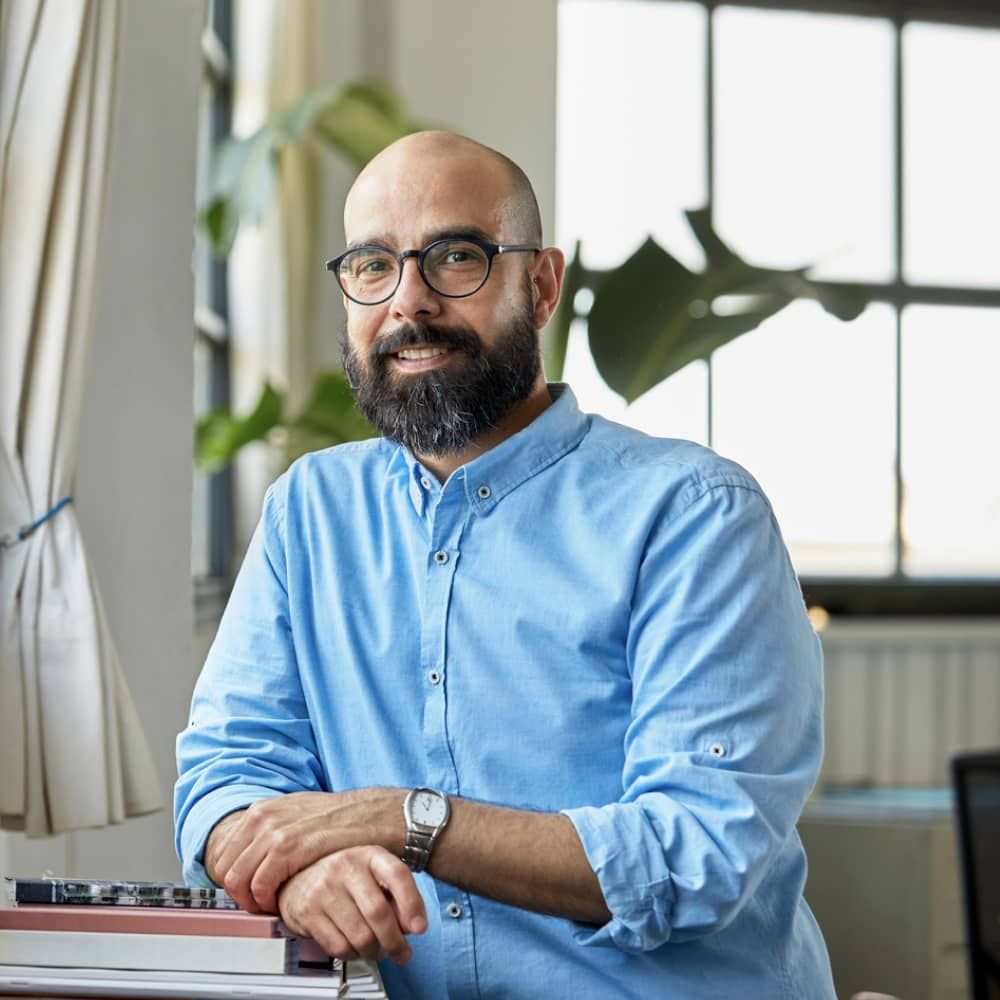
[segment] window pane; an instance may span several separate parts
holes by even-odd
[[[914,306],[903,312],[902,401],[902,459],[904,490],[904,572],[915,575],[995,575],[1000,573],[1000,465],[997,441],[1000,434],[1000,310]]]
[[[904,96],[905,233],[904,276],[910,282],[970,286],[1000,286],[1000,113],[1000,31],[914,23],[906,26],[903,33]]]
[[[689,439],[703,444],[707,443],[707,365],[703,362],[693,362],[628,406],[623,398],[606,385],[595,367],[587,343],[585,321],[573,323],[569,339],[563,377],[571,385],[583,410],[601,415],[653,435]]]
[[[557,176],[557,242],[569,252],[577,238],[583,240],[583,258],[588,266],[602,268],[619,264],[650,234],[689,266],[701,267],[703,258],[681,212],[705,203],[704,91],[705,10],[697,4],[629,2],[564,2],[559,5]]]
[[[716,450],[748,467],[770,497],[798,573],[805,575],[881,575],[893,570],[895,415],[894,385],[895,317],[891,306],[874,303],[858,320],[846,325],[827,315],[813,302],[796,302],[751,333],[717,351],[713,360],[713,434]]]
[[[779,267],[817,266],[813,275],[830,279],[890,280],[894,275],[893,148],[893,30],[888,20],[719,8],[715,23],[716,116],[715,219],[720,232],[737,253],[754,263]]]

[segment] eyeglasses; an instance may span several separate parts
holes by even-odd
[[[327,262],[326,268],[334,273],[344,294],[354,302],[364,305],[378,305],[392,298],[401,282],[403,265],[406,259],[415,257],[421,277],[433,291],[443,296],[454,298],[468,297],[478,291],[488,279],[494,258],[499,254],[517,252],[539,252],[539,247],[527,245],[497,245],[474,237],[437,239],[422,250],[409,250],[395,254],[381,246],[367,245],[354,248]]]

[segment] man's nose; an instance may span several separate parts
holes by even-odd
[[[410,257],[402,261],[400,282],[390,302],[393,319],[404,320],[425,320],[440,313],[442,304],[439,297],[426,282],[420,272],[416,258]]]

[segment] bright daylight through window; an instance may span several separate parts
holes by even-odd
[[[814,265],[811,276],[829,282],[864,282],[874,299],[858,320],[842,324],[809,300],[794,303],[755,330],[685,368],[630,406],[603,384],[588,353],[584,318],[575,321],[564,371],[584,406],[656,434],[698,439],[749,468],[771,498],[801,578],[865,581],[988,583],[1000,573],[1000,463],[995,460],[1000,414],[1000,184],[1000,117],[1000,29],[914,22],[898,27],[888,18],[722,6],[711,15],[702,3],[563,0],[559,13],[558,243],[569,251],[579,238],[585,267],[598,270],[618,265],[650,234],[689,268],[705,264],[682,211],[712,202],[715,229],[736,252],[754,265],[790,268]],[[578,294],[577,313],[585,314],[591,292]]]

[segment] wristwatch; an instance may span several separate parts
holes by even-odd
[[[439,790],[418,786],[409,792],[404,802],[404,815],[406,826],[406,838],[402,859],[413,872],[420,872],[426,870],[435,841],[447,824],[450,817],[450,803],[447,795]]]

